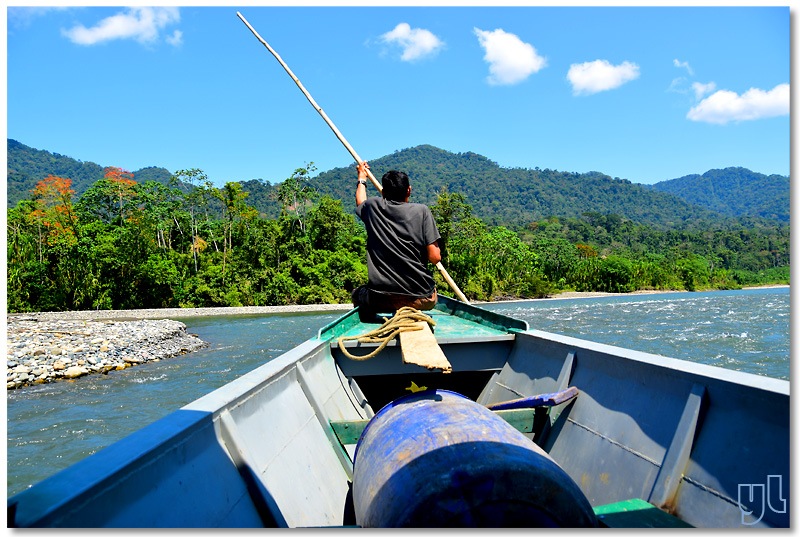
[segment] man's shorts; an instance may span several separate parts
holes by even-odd
[[[376,313],[392,313],[403,307],[411,307],[423,311],[429,310],[434,308],[437,302],[437,294],[435,289],[430,297],[415,297],[375,292],[364,285],[353,290],[351,297],[354,306],[358,306]]]

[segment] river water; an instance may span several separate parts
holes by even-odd
[[[7,492],[9,497],[270,360],[316,334],[318,329],[340,316],[342,312],[325,314],[201,317],[181,319],[193,334],[210,343],[208,348],[181,356],[102,375],[15,390],[7,392]],[[790,297],[788,288],[735,291],[654,294],[581,299],[547,300],[489,304],[485,308],[527,320],[531,328],[672,357],[788,380],[790,373]]]

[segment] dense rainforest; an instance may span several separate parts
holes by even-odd
[[[32,311],[267,305],[348,302],[351,289],[366,282],[365,230],[353,215],[353,173],[337,182],[313,173],[311,162],[277,185],[254,181],[215,186],[200,169],[179,170],[167,178],[158,167],[133,173],[112,167],[103,168],[102,175],[77,193],[68,174],[44,176],[7,212],[7,311]],[[494,217],[475,209],[473,195],[484,207],[486,193],[499,191],[497,184],[480,191],[448,181],[423,186],[415,182],[411,192],[431,206],[441,233],[445,268],[470,299],[485,300],[507,297],[540,297],[565,289],[627,292],[639,289],[723,289],[763,283],[789,283],[789,226],[756,217],[726,218],[684,202],[674,214],[657,204],[674,196],[651,192],[654,208],[638,207],[636,214],[660,214],[664,217],[641,221],[606,210],[611,206],[625,207],[629,183],[597,176],[593,179],[606,186],[601,203],[587,204],[584,211],[532,218],[514,212],[505,223],[502,200],[489,201]],[[320,186],[344,184],[349,185],[345,203]],[[452,296],[452,292],[434,269],[440,293]],[[487,159],[470,153],[466,159],[494,168]],[[531,198],[560,195],[566,199],[567,194],[541,191]],[[685,225],[669,227],[669,222],[682,219]],[[705,226],[690,225],[696,216]]]

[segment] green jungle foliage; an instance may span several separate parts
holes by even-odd
[[[166,184],[154,180],[138,181],[136,175],[110,167],[78,197],[72,189],[70,178],[44,177],[29,196],[7,211],[7,312],[71,310],[269,305],[349,302],[351,290],[367,281],[365,231],[352,214],[354,173],[349,179],[351,200],[345,203],[315,189],[309,164],[278,185],[270,185],[264,201],[276,214],[252,207],[251,194],[237,181],[216,189],[200,169],[177,170]],[[662,231],[614,214],[587,211],[575,216],[549,217],[530,222],[522,231],[494,225],[475,216],[465,194],[440,185],[431,205],[442,235],[443,263],[469,299],[485,300],[509,297],[540,297],[564,289],[625,292],[640,289],[728,289],[744,285],[789,282],[789,226],[770,226]],[[432,266],[440,293],[454,295]],[[490,168],[482,157],[470,156]]]

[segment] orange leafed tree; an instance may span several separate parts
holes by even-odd
[[[588,245],[582,244],[576,244],[576,249],[578,250],[579,254],[582,259],[588,259],[597,256],[597,251],[592,247]]]
[[[40,258],[42,237],[46,235],[48,244],[52,246],[61,245],[68,246],[76,242],[75,231],[76,227],[75,217],[72,207],[72,196],[75,192],[71,188],[71,179],[48,176],[37,184],[31,191],[36,204],[36,209],[29,215],[39,224],[40,234]],[[41,225],[45,227],[46,233],[42,233]]]
[[[109,186],[113,193],[118,199],[120,213],[120,217],[124,222],[124,199],[133,197],[135,194],[133,187],[136,183],[133,178],[133,174],[118,167],[107,167],[105,170],[105,178],[108,182]]]

